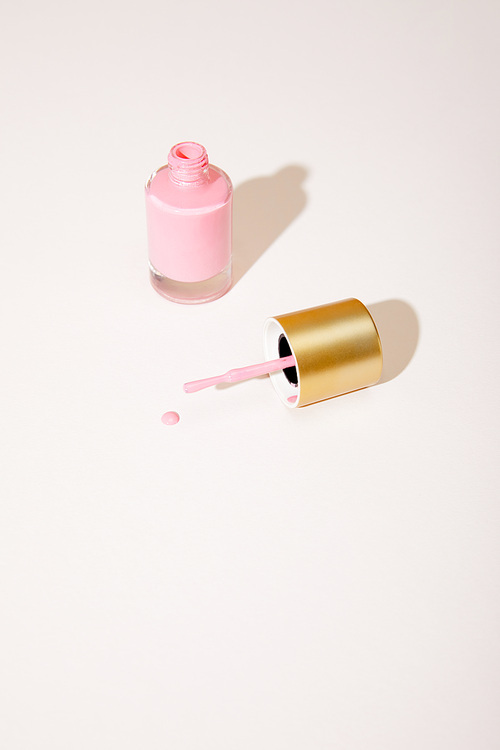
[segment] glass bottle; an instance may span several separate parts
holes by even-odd
[[[224,295],[230,288],[232,280],[231,262],[232,244],[232,184],[227,174],[210,163],[204,146],[194,142],[183,142],[173,146],[168,156],[168,163],[153,173],[146,186],[146,206],[151,283],[154,289],[165,298],[178,303],[194,304],[212,301]]]

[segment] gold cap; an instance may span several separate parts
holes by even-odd
[[[273,373],[271,379],[280,398],[289,407],[303,406],[375,384],[380,378],[382,370],[382,349],[379,334],[369,311],[359,300],[353,298],[321,306],[270,318],[264,324],[264,346],[266,357],[270,360],[293,353],[297,366]]]

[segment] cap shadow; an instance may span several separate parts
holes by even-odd
[[[413,357],[416,350],[419,338],[419,322],[415,311],[408,303],[402,300],[393,299],[368,305],[366,305],[375,322],[381,339],[383,358],[383,365],[382,374],[378,384],[388,382],[401,374],[408,365]]]

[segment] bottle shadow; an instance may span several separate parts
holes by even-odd
[[[290,165],[281,169],[273,175],[255,178],[247,181],[235,188],[233,196],[233,286],[236,284],[301,212],[305,207],[307,200],[306,194],[302,187],[302,183],[307,176],[307,170],[299,165]]]
[[[381,339],[383,358],[383,369],[378,385],[388,382],[402,373],[413,357],[417,347],[419,338],[419,322],[415,311],[408,303],[402,300],[393,299],[368,305],[366,305],[375,322]]]

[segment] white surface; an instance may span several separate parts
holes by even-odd
[[[54,3],[19,2],[4,9],[2,31],[1,247],[2,381],[0,745],[11,750],[130,750],[369,750],[498,748],[500,741],[498,378],[499,311],[499,5],[495,2],[288,2]],[[165,302],[148,287],[142,185],[174,143],[186,138],[205,143],[212,161],[230,173],[236,188],[235,259],[238,281],[227,297],[206,306],[182,307]],[[376,387],[298,411],[284,408],[266,378],[185,396],[181,383],[261,360],[264,318],[350,296],[382,305],[394,370]],[[165,428],[159,417],[169,408],[181,412],[180,425]]]

